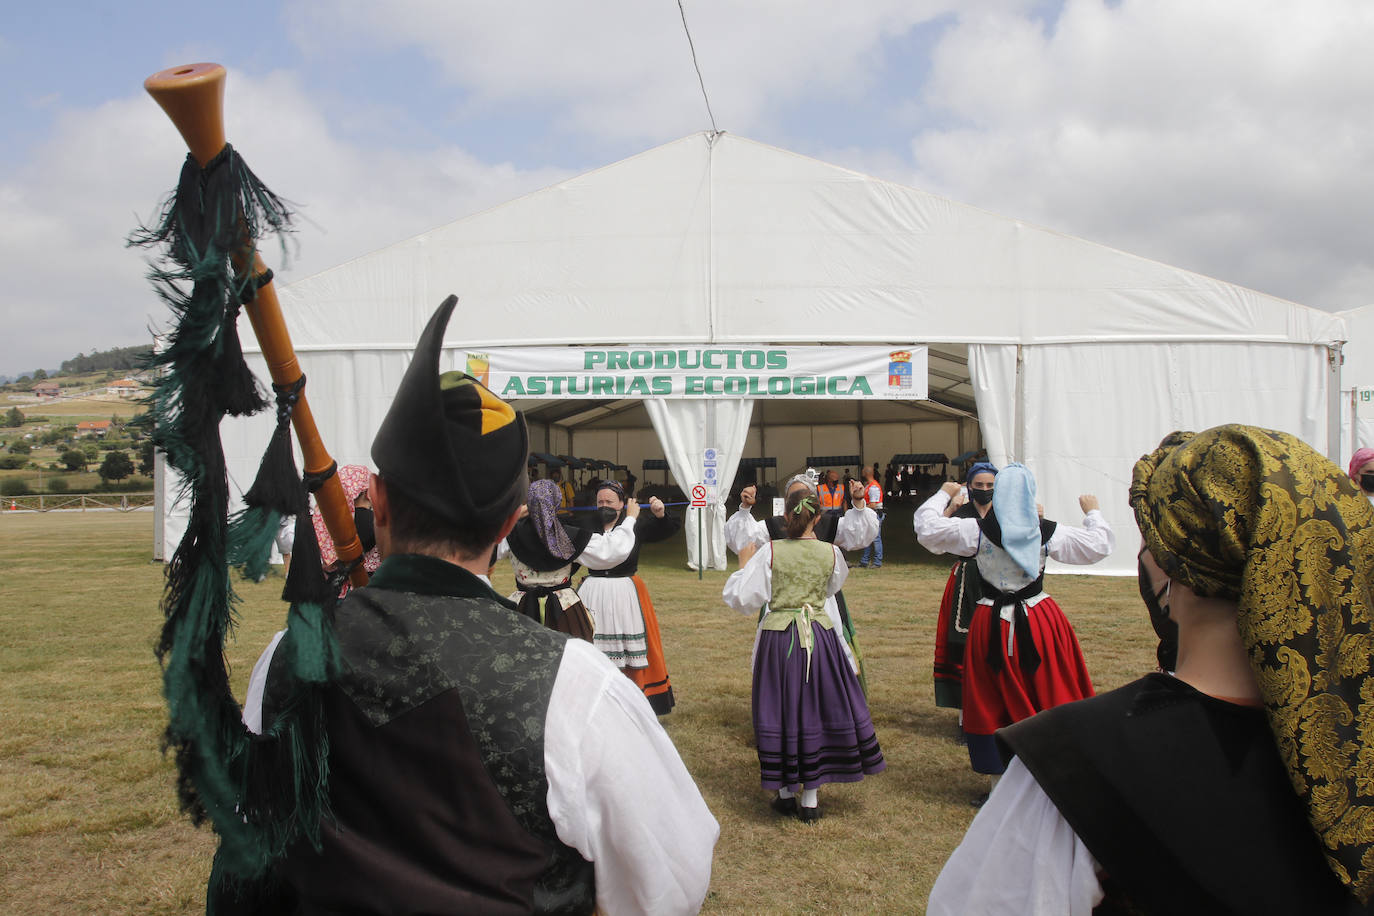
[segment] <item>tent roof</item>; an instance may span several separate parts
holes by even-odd
[[[1345,336],[1340,317],[731,135],[697,133],[377,251],[286,286],[281,295],[294,341],[301,351],[410,350],[436,304],[451,291],[462,300],[447,337],[453,345],[480,346],[581,343],[822,342],[1024,343],[1217,339],[1325,343]]]

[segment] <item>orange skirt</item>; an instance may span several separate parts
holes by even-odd
[[[634,583],[644,621],[647,647],[647,666],[642,668],[624,668],[624,673],[641,688],[654,711],[660,716],[668,714],[675,705],[675,701],[666,665],[657,617],[647,589],[641,578],[636,575],[631,578]]]

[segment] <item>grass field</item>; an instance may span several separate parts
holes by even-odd
[[[200,912],[215,837],[192,827],[176,808],[172,763],[158,751],[165,714],[152,647],[160,626],[161,566],[151,562],[152,513],[0,514],[0,553],[7,569],[0,581],[0,696],[4,697],[5,727],[0,732],[0,911],[9,914],[175,914]],[[925,556],[894,512],[885,527],[889,558],[881,571],[855,570],[845,589],[868,661],[871,709],[889,769],[859,784],[821,789],[825,818],[812,828],[776,817],[759,787],[749,714],[749,658],[754,622],[727,609],[718,598],[726,574],[688,572],[681,538],[645,549],[641,571],[656,601],[678,707],[663,721],[722,827],[705,912],[727,914],[782,912],[920,912],[937,873],[975,813],[968,803],[987,783],[969,770],[965,750],[956,742],[957,714],[934,706],[931,671],[936,611],[948,565]],[[1131,579],[1054,575],[1047,583],[1074,623],[1098,690],[1119,686],[1152,667],[1154,640]],[[240,583],[242,622],[228,652],[240,696],[255,657],[284,619],[279,575],[260,583]],[[512,585],[508,568],[495,576],[499,591]]]

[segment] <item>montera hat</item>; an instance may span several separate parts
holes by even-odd
[[[525,481],[528,439],[524,416],[468,374],[459,371],[439,372],[439,364],[445,329],[458,299],[450,294],[435,311],[417,343],[413,358],[373,441],[371,455],[380,477],[422,508],[455,524],[464,525],[502,505],[513,489]]]

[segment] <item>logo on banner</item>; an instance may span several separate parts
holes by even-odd
[[[697,484],[692,487],[691,498],[691,507],[696,508],[704,508],[707,504],[707,487],[701,484]]]
[[[910,350],[896,350],[889,353],[888,384],[888,389],[913,389],[913,357]]]
[[[468,352],[466,359],[466,373],[474,378],[484,386],[490,387],[490,361],[488,353],[476,353]]]

